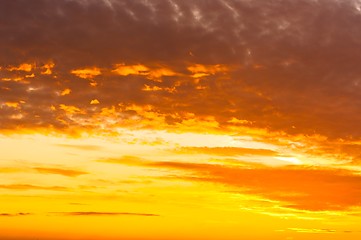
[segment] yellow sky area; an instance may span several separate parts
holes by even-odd
[[[361,209],[358,202],[360,177],[346,170],[308,165],[301,154],[287,151],[277,145],[256,141],[251,138],[217,134],[180,133],[152,130],[121,130],[117,137],[93,136],[73,138],[63,135],[17,134],[1,137],[0,175],[2,179],[0,186],[0,236],[13,236],[16,240],[34,237],[41,239],[118,239],[268,239],[357,239],[361,236],[359,225]]]

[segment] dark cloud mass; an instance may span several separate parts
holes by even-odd
[[[207,0],[95,1],[4,0],[0,2],[0,126],[2,130],[43,127],[54,129],[67,129],[81,126],[88,130],[108,126],[128,126],[132,120],[155,120],[147,112],[152,112],[167,126],[182,124],[185,120],[211,117],[223,128],[238,126],[261,128],[274,132],[309,135],[319,134],[331,139],[350,139],[358,142],[361,137],[361,79],[361,27],[361,14],[358,1],[348,0],[343,1],[329,0],[274,0],[270,1],[228,0]],[[104,116],[111,116],[114,121],[105,121]],[[148,108],[142,112],[133,106]],[[359,144],[350,147],[358,152]],[[71,71],[88,69],[88,73]],[[33,64],[30,70],[23,63]],[[149,127],[148,121],[143,127]]]

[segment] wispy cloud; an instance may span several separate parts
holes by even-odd
[[[278,154],[277,152],[269,149],[257,149],[253,148],[231,147],[181,147],[183,148],[179,148],[175,149],[175,152],[179,153],[188,154],[196,154],[194,153],[203,154],[215,155],[224,156],[242,156],[246,155],[265,156],[277,156]]]
[[[42,186],[26,184],[12,184],[8,185],[0,185],[0,189],[18,190],[44,190],[61,191],[68,191],[69,189],[65,187],[59,186]]]
[[[108,158],[96,160],[99,162],[108,163],[118,164],[131,165],[140,165],[145,164],[150,161],[148,161],[142,158],[134,156],[128,155],[123,156],[118,158]]]
[[[332,210],[343,210],[357,206],[361,206],[361,176],[351,171],[327,168],[295,166],[277,167],[269,167],[262,165],[256,165],[252,164],[246,165],[229,166],[219,164],[193,163],[169,161],[156,162],[135,160],[123,162],[110,160],[102,162],[148,167],[180,170],[193,173],[193,175],[185,174],[183,177],[181,174],[171,177],[175,180],[214,182],[240,188],[242,193],[260,195],[270,199],[282,201],[284,207],[309,210],[313,211]]]
[[[57,214],[67,216],[123,216],[121,215],[128,216],[135,216],[152,217],[157,217],[161,215],[149,213],[142,213],[124,212],[53,212],[50,214]]]
[[[17,213],[0,213],[0,217],[10,217],[25,216],[32,215],[32,213],[26,213],[21,212]]]
[[[67,148],[72,148],[80,150],[93,151],[97,151],[102,149],[103,147],[95,145],[85,145],[69,144],[55,144],[55,146],[57,146]]]
[[[88,172],[81,171],[75,170],[66,169],[56,168],[46,168],[36,167],[38,168],[33,168],[40,173],[51,174],[56,174],[65,176],[70,177],[76,177],[80,175],[88,174]]]
[[[316,229],[312,228],[314,229],[298,228],[288,228],[288,230],[294,231],[302,233],[334,233],[338,232],[336,230],[328,229]]]

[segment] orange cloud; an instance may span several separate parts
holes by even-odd
[[[166,68],[158,68],[151,70],[148,77],[156,81],[160,78],[164,76],[176,76],[180,74],[178,73],[177,73],[170,69]]]
[[[100,103],[99,100],[95,99],[94,99],[90,101],[91,106],[92,105],[96,105]]]
[[[102,149],[102,147],[101,146],[93,145],[84,145],[68,144],[55,144],[55,146],[67,148],[72,148],[80,150],[91,151],[97,151]]]
[[[243,165],[231,166],[216,164],[207,164],[167,161],[161,162],[155,162],[145,161],[141,159],[132,159],[118,160],[114,159],[102,160],[102,162],[157,168],[165,168],[171,170],[182,170],[188,172],[193,172],[193,176],[185,175],[173,176],[174,180],[199,181],[218,183],[240,188],[239,192],[245,194],[255,194],[273,200],[282,201],[283,207],[313,211],[344,210],[361,206],[360,198],[361,196],[361,176],[351,171],[326,168],[292,167],[267,167],[263,165],[251,164],[244,163]]]
[[[60,94],[62,96],[69,95],[71,93],[71,89],[67,88],[63,90]]]
[[[18,66],[12,66],[7,69],[10,71],[19,71],[30,72],[32,71],[34,67],[33,64],[25,63],[23,63]]]
[[[91,68],[77,69],[71,71],[71,73],[81,78],[88,79],[94,78],[95,77],[101,74],[101,70],[99,68],[95,67]]]
[[[160,216],[160,215],[149,213],[141,213],[123,212],[56,212],[52,214],[58,214],[66,216],[135,216],[152,217],[156,217]]]
[[[148,75],[150,70],[149,68],[145,66],[140,64],[134,65],[116,64],[114,69],[111,71],[119,75],[125,76],[132,75]]]
[[[122,76],[134,75],[138,75],[145,76],[149,79],[156,81],[161,81],[161,78],[165,76],[176,76],[181,74],[177,73],[170,69],[165,67],[155,68],[151,68],[141,64],[131,65],[127,65],[123,63],[121,64],[117,64],[115,65],[115,69],[112,70],[112,72]]]
[[[17,102],[5,102],[5,105],[8,107],[14,108],[18,108],[19,107],[19,103]]]
[[[52,69],[54,68],[55,64],[52,62],[50,62],[42,66],[43,71],[40,73],[46,75],[51,75],[52,73]]]
[[[102,159],[98,160],[98,162],[111,163],[117,164],[134,165],[139,165],[146,164],[147,162],[147,161],[141,158],[134,156],[123,156],[119,158],[110,158]]]
[[[72,114],[77,114],[75,113],[83,114],[85,113],[84,110],[82,110],[79,108],[75,106],[65,105],[66,104],[61,104],[60,103],[59,108],[63,110],[67,113]]]
[[[0,213],[0,217],[11,217],[24,216],[33,215],[30,213],[26,213],[21,212],[17,213]]]
[[[17,190],[43,190],[60,191],[68,191],[68,188],[59,186],[41,186],[25,184],[12,184],[10,185],[0,185],[0,189]]]
[[[293,231],[301,233],[323,233],[321,234],[326,233],[335,233],[339,232],[337,230],[329,229],[324,229],[308,228],[289,228],[286,230]]]
[[[247,155],[266,156],[276,156],[280,154],[275,151],[267,149],[242,148],[240,147],[187,147],[183,147],[175,150],[177,153],[192,154],[205,154],[223,156],[242,156]]]
[[[56,174],[65,176],[70,177],[76,177],[80,175],[88,174],[88,172],[73,170],[68,169],[52,168],[46,168],[36,167],[38,168],[33,168],[40,173],[51,174]]]
[[[227,66],[218,64],[214,65],[209,65],[196,64],[189,66],[187,69],[192,73],[192,77],[195,78],[201,78],[206,76],[213,75],[217,73],[224,73],[228,71],[228,67]]]

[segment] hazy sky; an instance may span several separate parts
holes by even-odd
[[[361,0],[58,0],[0,0],[0,207],[0,239],[139,239],[286,239],[361,239]]]

